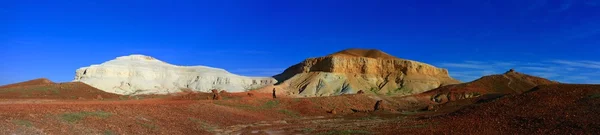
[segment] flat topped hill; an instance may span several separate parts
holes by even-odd
[[[329,55],[327,56],[336,57],[364,57],[380,59],[398,59],[398,58],[388,54],[379,50],[373,49],[347,49]]]
[[[379,50],[369,49],[346,49],[323,57],[309,58],[288,68],[282,73],[274,76],[284,88],[290,91],[287,93],[303,96],[331,96],[335,95],[356,93],[361,90],[366,91],[370,91],[374,94],[385,94],[389,95],[400,94],[406,95],[410,94],[419,93],[446,85],[459,83],[459,81],[450,77],[446,69],[438,68],[432,65],[412,60],[400,59]]]

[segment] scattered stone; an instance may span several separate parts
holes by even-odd
[[[452,101],[457,101],[458,100],[457,96],[458,96],[456,93],[452,92],[450,94],[449,92],[448,99],[448,100],[454,102]]]
[[[326,112],[332,114],[337,114],[336,109],[332,109],[332,110]]]
[[[356,93],[359,94],[364,94],[364,91],[362,90],[360,90]]]
[[[351,108],[352,111],[356,113],[361,112],[371,112],[371,110],[367,110],[361,109]]]
[[[255,95],[252,93],[247,93],[247,94],[249,97],[253,97]]]
[[[448,100],[449,94],[443,93],[439,93],[435,95],[434,94],[431,98],[431,101],[438,103],[446,103]]]
[[[213,89],[210,91],[214,94],[213,95],[212,99],[215,100],[221,100],[222,97],[221,96],[218,91],[219,90]]]
[[[382,105],[382,101],[384,100],[378,100],[375,105],[374,107],[374,111],[377,111],[383,109]]]
[[[213,100],[221,100],[222,98],[220,94],[218,93],[214,93],[213,96]]]
[[[436,107],[433,105],[429,105],[427,108],[428,111],[437,111]]]

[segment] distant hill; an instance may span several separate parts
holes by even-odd
[[[23,86],[37,85],[48,84],[53,84],[55,83],[51,81],[48,79],[44,78],[40,78],[38,79],[31,80],[23,82],[22,82],[0,86],[0,88],[7,88]]]
[[[101,64],[79,68],[76,72],[74,81],[82,82],[107,92],[124,95],[135,94],[168,94],[182,92],[181,89],[189,89],[193,91],[209,92],[213,89],[224,90],[230,92],[242,92],[253,89],[272,85],[276,83],[276,80],[270,77],[250,77],[233,74],[223,69],[204,66],[180,66],[167,63],[150,56],[135,54],[134,55],[122,56],[105,62]]]
[[[537,86],[541,85],[556,84],[560,83],[546,79],[517,72],[513,70],[511,70],[503,74],[485,76],[481,78],[471,82],[460,84],[444,86],[421,94],[419,95],[426,95],[431,96],[431,100],[440,103],[444,103],[448,101],[453,101],[468,98],[470,98],[486,94],[497,94],[501,95],[508,94],[521,94],[528,91]]]
[[[95,88],[84,83],[78,82],[58,83],[54,83],[46,78],[37,79],[3,86],[0,87],[0,98],[5,99],[96,99],[100,97],[105,98],[111,98],[115,99],[120,97],[120,95],[108,93],[101,90]]]

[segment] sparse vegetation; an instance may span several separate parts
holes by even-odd
[[[60,89],[47,86],[33,86],[35,87],[17,88],[4,88],[0,93],[5,93],[18,92],[22,94],[26,94],[27,95],[36,92],[50,92],[54,94],[60,94]]]
[[[409,125],[411,126],[402,127],[405,128],[420,128],[429,127],[438,123],[423,123],[424,124]]]
[[[406,95],[411,93],[414,91],[411,89],[407,89],[409,88],[401,87],[403,88],[399,88],[395,90],[395,93],[400,93],[404,95]]]
[[[275,100],[270,100],[266,102],[260,107],[263,109],[269,109],[277,107],[279,105],[279,101]]]
[[[374,120],[379,118],[376,116],[369,115],[370,116],[363,117],[359,119],[361,120]]]
[[[263,88],[266,86],[256,85],[251,85],[249,86],[245,86],[244,89],[245,93],[246,92],[259,89]]]
[[[137,122],[138,124],[146,128],[153,130],[158,130],[158,126],[155,125],[151,123],[147,123]]]
[[[333,130],[323,133],[318,134],[320,135],[348,135],[365,134],[372,134],[368,131],[360,130]]]
[[[314,129],[312,128],[303,128],[302,131],[303,133],[308,134],[314,131]]]
[[[12,123],[20,126],[31,127],[34,125],[29,121],[27,120],[13,120]]]
[[[214,104],[225,106],[241,109],[248,110],[258,110],[259,108],[255,106],[244,104],[234,104],[226,103],[218,101],[213,103],[216,103]]]
[[[591,99],[600,98],[600,93],[595,93],[597,94],[593,94],[588,97]]]
[[[129,98],[126,96],[119,96],[119,100],[127,100]]]
[[[103,135],[116,135],[113,131],[109,130],[105,130],[103,133]]]
[[[1,90],[0,93],[7,93],[16,91],[18,89],[12,88],[3,88],[2,92]]]
[[[94,112],[81,112],[71,113],[67,113],[60,115],[60,118],[65,121],[71,123],[73,123],[81,120],[85,118],[86,117],[92,117],[107,118],[111,116],[112,114],[108,112],[101,111],[98,111]]]
[[[370,91],[375,94],[379,94],[380,89],[377,87],[374,87],[370,88],[369,92]]]
[[[52,93],[55,94],[60,94],[60,90],[58,89],[51,89]]]
[[[393,95],[393,92],[391,91],[387,91],[386,95],[389,96]]]
[[[282,109],[278,111],[289,116],[296,118],[300,117],[300,114],[296,112],[290,110]]]
[[[413,111],[405,111],[401,112],[401,114],[406,115],[414,115],[420,113],[420,111],[415,111],[417,110]]]
[[[195,118],[187,118],[191,121],[200,125],[202,129],[206,130],[207,131],[212,132],[218,127],[216,126],[215,126],[200,120]]]

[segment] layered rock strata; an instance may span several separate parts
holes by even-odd
[[[381,94],[392,95],[401,94],[405,95],[419,93],[446,85],[460,83],[459,81],[450,77],[447,70],[435,67],[431,65],[411,60],[400,59],[378,50],[349,49],[325,56],[317,58],[309,58],[298,64],[291,66],[282,73],[274,77],[281,83],[279,85],[289,90],[291,94],[302,96],[327,96],[344,94],[349,93],[356,93],[360,90],[377,94]]]

